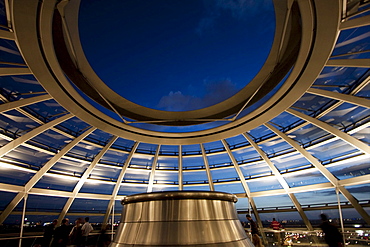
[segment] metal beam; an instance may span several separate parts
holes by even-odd
[[[367,16],[364,16],[348,20],[341,23],[339,28],[340,30],[344,30],[354,28],[370,25],[370,15],[365,15]]]
[[[89,166],[81,177],[76,185],[73,190],[72,195],[73,196],[69,197],[60,214],[58,218],[58,223],[59,221],[60,223],[67,213],[69,209],[76,197],[82,187],[100,160],[118,138],[118,136],[113,136],[109,142],[107,144],[95,157]]]
[[[313,228],[308,218],[304,212],[300,204],[297,199],[293,193],[290,193],[289,188],[290,188],[288,184],[279,171],[263,151],[247,134],[243,133],[243,135],[247,140],[259,154],[268,165],[271,170],[274,174],[275,176],[286,192],[286,193],[290,198],[295,207],[299,213],[302,219],[306,225],[308,230],[312,231],[314,229]]]
[[[23,198],[32,188],[53,165],[57,162],[70,150],[75,146],[83,139],[90,134],[95,130],[95,128],[91,128],[87,130],[84,133],[77,137],[68,144],[58,153],[52,158],[28,181],[24,187],[22,192],[18,193],[8,205],[5,209],[0,216],[0,224],[4,223],[3,222],[8,216],[11,212],[18,204]]]
[[[151,171],[149,179],[149,185],[148,183],[147,193],[148,193],[152,192],[153,188],[155,173],[158,160],[159,153],[161,145],[158,145],[157,148],[155,155],[154,155],[152,164]]]
[[[179,145],[179,149],[178,164],[178,178],[179,190],[182,191],[183,189],[183,170],[182,153],[182,145]]]
[[[103,230],[104,229],[106,228],[110,213],[112,211],[113,205],[115,201],[122,182],[124,176],[128,167],[137,148],[140,142],[136,142],[133,146],[126,160],[118,177],[111,196],[104,218],[102,225]]]
[[[289,189],[289,193],[299,193],[311,191],[317,191],[330,189],[334,189],[333,184],[326,182],[312,185],[307,185],[298,187],[294,187]],[[29,192],[29,194],[36,195],[51,196],[68,198],[72,196],[72,192],[51,190],[52,189],[32,188]],[[361,176],[345,179],[338,181],[339,186],[344,186],[363,185],[361,184],[367,185],[370,180],[370,174]],[[264,197],[274,195],[282,194],[286,194],[285,189],[275,189],[275,190],[252,192],[251,193],[252,198],[260,197]],[[90,193],[78,193],[76,198],[91,199],[109,200],[113,197],[110,195]],[[11,192],[18,193],[24,191],[24,187],[17,185],[11,185],[3,183],[0,183],[0,191]],[[246,198],[246,193],[236,193],[238,198]],[[123,199],[125,196],[117,196],[115,200]]]
[[[307,92],[312,94],[321,96],[337,100],[349,103],[367,108],[370,108],[370,100],[367,99],[362,97],[358,97],[351,95],[344,94],[331,91],[318,89],[314,88],[311,88],[307,90]]]
[[[42,95],[30,98],[23,99],[16,101],[8,102],[0,105],[0,113],[8,111],[21,107],[28,105],[34,104],[40,102],[51,99],[53,98],[48,94],[43,94],[45,95]]]
[[[241,170],[236,160],[229,147],[227,142],[223,139],[221,139],[221,141],[228,155],[231,160],[238,175],[244,189],[246,193],[246,195],[252,208],[254,213],[255,213],[255,216],[260,228],[262,229],[261,227],[262,225],[261,220],[257,212],[257,208],[255,203],[248,186],[245,179],[244,175]]]
[[[207,177],[209,182],[210,190],[213,191],[214,191],[214,186],[212,176],[209,165],[208,160],[206,156],[204,147],[202,143],[200,143],[200,145],[202,153],[203,160],[204,164],[205,164]]]
[[[11,40],[15,40],[15,37],[14,32],[12,32],[4,30],[0,30],[0,38],[3,39]]]
[[[370,68],[370,59],[330,59],[332,60],[328,60],[325,66],[330,67],[353,67],[366,68]]]
[[[29,140],[35,136],[40,134],[46,130],[52,128],[52,127],[61,123],[73,117],[73,115],[71,114],[67,114],[59,118],[44,124],[34,129],[14,140],[8,143],[2,147],[0,149],[0,157],[2,157],[12,150],[16,148],[20,145]]]
[[[344,141],[368,155],[370,155],[370,147],[365,143],[346,133],[341,131],[338,129],[333,127],[328,124],[317,119],[306,115],[302,113],[295,110],[289,109],[285,110],[291,114],[308,122],[326,131],[335,136],[336,136]]]
[[[279,136],[285,141],[299,152],[321,172],[330,182],[334,187],[339,189],[339,190],[347,199],[364,219],[367,223],[368,224],[370,224],[370,217],[364,209],[359,205],[357,200],[342,186],[340,186],[337,178],[330,172],[312,155],[311,154],[292,139],[271,125],[267,123],[263,124]]]
[[[248,198],[249,196],[250,198],[250,191],[245,179],[245,177],[240,168],[234,156],[233,156],[231,151],[229,147],[227,142],[223,139],[221,141],[228,155],[231,160],[238,175],[238,177],[239,177],[245,192],[246,192]]]
[[[32,74],[32,73],[29,68],[17,68],[11,67],[13,68],[0,68],[0,76],[4,76],[17,75],[27,75]]]

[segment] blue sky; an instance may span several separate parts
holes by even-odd
[[[166,0],[152,1],[148,0],[110,1],[95,0],[97,1],[81,1],[79,26],[82,45],[90,64],[105,83],[122,96],[134,102],[150,108],[173,111],[194,110],[217,103],[233,95],[250,81],[260,69],[268,55],[273,40],[275,24],[272,0],[256,1],[209,0],[201,1],[197,0],[177,1]]]

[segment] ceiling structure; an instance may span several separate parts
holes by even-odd
[[[124,196],[144,192],[186,190],[210,190],[237,194],[239,201],[237,208],[251,208],[257,219],[263,218],[261,208],[291,206],[310,230],[314,229],[309,221],[313,218],[304,205],[336,202],[337,198],[349,205],[353,213],[370,225],[369,204],[370,182],[370,133],[369,129],[370,87],[370,5],[364,1],[351,1],[345,2],[332,0],[274,1],[276,22],[274,42],[265,64],[251,82],[233,96],[217,104],[198,110],[174,112],[156,110],[133,103],[114,92],[97,76],[83,53],[78,30],[78,1],[39,1],[35,0],[13,1],[3,0],[0,32],[1,44],[0,83],[1,87],[0,124],[0,223],[11,220],[26,202],[26,214],[43,215],[58,215],[59,219],[83,212],[101,217],[102,223],[107,223],[109,217]],[[175,127],[176,131],[151,131],[152,126]],[[196,131],[189,130],[189,126],[199,126]]]

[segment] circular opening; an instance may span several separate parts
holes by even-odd
[[[106,85],[123,97],[137,104],[154,109],[168,111],[183,111],[196,110],[216,104],[232,96],[245,86],[256,75],[263,65],[270,51],[274,36],[275,24],[274,10],[272,1],[202,1],[194,0],[182,1],[162,0],[152,1],[148,0],[110,1],[90,1],[82,0],[80,5],[79,24],[81,43],[86,56],[93,69]]]

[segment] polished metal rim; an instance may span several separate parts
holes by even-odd
[[[146,201],[167,200],[179,200],[192,199],[215,200],[228,201],[236,203],[237,202],[237,198],[235,195],[223,192],[211,191],[172,191],[170,192],[160,192],[144,193],[127,196],[121,201],[122,205],[127,204]]]
[[[335,44],[338,25],[339,13],[331,4],[308,1],[300,1],[296,7],[299,11],[301,35],[296,34],[296,29],[290,26],[290,19],[298,17],[293,5],[289,6],[287,1],[275,1],[277,21],[277,33],[271,53],[265,65],[251,83],[235,96],[210,108],[189,112],[191,119],[201,119],[208,116],[204,115],[208,110],[213,117],[222,112],[230,114],[228,110],[249,100],[249,95],[242,97],[244,91],[261,85],[261,77],[264,78],[278,67],[279,58],[280,54],[287,54],[288,44],[299,42],[299,50],[286,56],[287,64],[280,77],[284,77],[287,69],[290,73],[285,82],[277,92],[263,105],[249,114],[217,128],[200,131],[181,133],[166,133],[146,130],[134,127],[127,123],[119,121],[109,117],[87,102],[75,89],[66,76],[66,71],[69,76],[73,77],[67,69],[63,70],[63,63],[59,60],[58,51],[52,37],[62,30],[55,29],[54,23],[60,13],[63,20],[76,20],[76,18],[68,18],[70,12],[71,17],[76,17],[79,1],[61,2],[58,6],[56,2],[51,2],[26,1],[26,3],[15,2],[13,7],[15,36],[26,62],[35,76],[50,94],[64,107],[73,114],[92,125],[109,133],[129,139],[158,144],[190,144],[214,141],[242,133],[258,126],[276,116],[294,103],[307,90],[318,75],[326,62]],[[91,68],[85,59],[80,59],[83,55],[81,45],[74,44],[73,48],[78,62],[79,72],[89,80],[94,87],[103,87],[105,84],[98,80],[95,73],[89,73]],[[179,124],[179,113],[182,117],[188,113],[166,112],[170,115],[158,114],[163,118],[169,120],[168,124]],[[157,110],[149,111],[145,108],[138,107],[138,112],[145,117],[153,118],[152,112],[158,117]],[[27,8],[29,18],[41,20],[35,23],[19,15]],[[314,23],[324,14],[326,22],[318,26]],[[100,94],[112,93],[101,88],[96,88]],[[79,39],[75,39],[72,31],[70,42],[79,43]],[[325,44],[322,44],[316,40],[326,40]],[[116,104],[118,99],[113,99],[111,103]],[[192,122],[180,121],[187,125]],[[295,59],[290,62],[292,54]],[[333,12],[328,16],[327,11]],[[56,6],[59,11],[54,11]],[[68,37],[63,36],[68,42]],[[231,99],[236,104],[231,104]],[[22,51],[22,47],[28,48]]]

